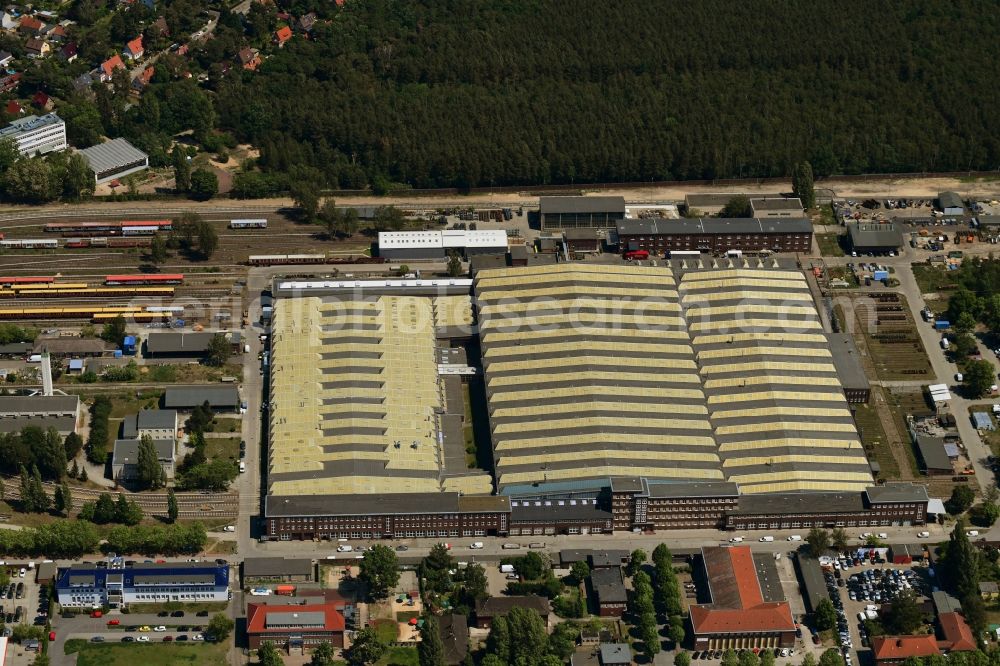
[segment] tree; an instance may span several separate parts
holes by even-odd
[[[655,622],[651,624],[647,622],[640,624],[640,636],[642,640],[643,653],[651,660],[657,654],[661,651],[660,639]]]
[[[590,568],[588,564],[585,560],[580,560],[572,564],[570,571],[570,576],[576,584],[579,584],[586,580],[590,575]]]
[[[149,261],[155,265],[159,265],[165,263],[168,258],[167,244],[163,237],[155,232],[151,239],[149,254]]]
[[[970,521],[975,525],[979,527],[991,527],[1000,517],[1000,506],[992,502],[985,501],[980,504],[972,508],[970,512]]]
[[[209,621],[207,627],[207,633],[211,634],[218,641],[224,641],[230,634],[235,626],[234,621],[223,613],[216,613]]]
[[[738,657],[740,666],[759,666],[760,663],[759,656],[750,651],[747,650],[741,651]]]
[[[720,212],[719,215],[720,218],[748,218],[752,217],[752,210],[749,198],[744,195],[736,195],[730,199]]]
[[[0,174],[7,171],[21,156],[16,143],[12,138],[5,138],[0,141]]]
[[[690,666],[691,660],[690,653],[682,651],[674,656],[673,662],[674,666]]]
[[[67,516],[73,511],[73,497],[70,488],[67,483],[64,482],[61,486],[62,506],[60,510]]]
[[[463,274],[463,270],[461,258],[457,253],[453,252],[449,256],[447,266],[447,273],[449,277],[457,277]]]
[[[470,563],[464,571],[463,586],[468,604],[472,606],[477,602],[485,599],[489,597],[487,576],[484,567],[477,563]]]
[[[257,654],[259,666],[283,666],[283,661],[281,655],[275,647],[273,643],[269,641],[264,641],[258,649]],[[313,651],[313,656],[319,650],[321,646],[316,646]]]
[[[394,551],[387,546],[377,543],[364,553],[360,566],[360,579],[367,584],[370,596],[375,599],[384,599],[398,583],[400,577],[398,559]]]
[[[296,207],[299,209],[301,217],[304,221],[312,222],[316,217],[319,210],[320,200],[317,186],[313,183],[301,181],[297,181],[291,188],[291,194]]]
[[[807,652],[804,657],[801,666],[818,666],[815,658],[811,652]]]
[[[831,532],[831,545],[834,550],[840,552],[847,550],[849,543],[849,536],[845,529],[840,527],[835,527]]]
[[[143,490],[156,490],[166,485],[166,475],[160,462],[158,453],[151,437],[147,435],[143,435],[140,440],[137,453],[137,485]]]
[[[685,639],[685,631],[683,627],[684,626],[671,624],[668,630],[668,637],[677,649],[679,648]]]
[[[74,460],[83,448],[83,441],[81,436],[75,432],[70,432],[63,441],[65,455],[66,460]]]
[[[502,616],[494,619],[487,637],[486,646],[486,650],[490,655],[494,655],[504,664],[509,663],[512,641],[510,630],[506,617]]]
[[[738,658],[735,652],[732,648],[728,648],[730,649],[725,650],[722,656],[721,663],[722,666],[739,666]]]
[[[759,655],[760,662],[760,666],[774,666],[775,662],[775,656],[773,650],[762,650]]]
[[[179,506],[173,489],[172,488],[168,490],[167,499],[167,505],[168,521],[171,523],[175,523],[179,515]]]
[[[114,521],[116,516],[115,509],[115,503],[109,494],[102,492],[94,506],[93,517],[93,521],[97,524],[106,524]]]
[[[104,327],[100,337],[107,342],[117,345],[120,347],[123,343],[126,332],[127,324],[124,316],[119,315],[104,325]]]
[[[3,175],[2,182],[3,188],[8,198],[25,203],[39,204],[51,201],[58,197],[62,189],[62,183],[50,164],[45,159],[37,157],[26,157],[18,160],[8,168]]]
[[[210,170],[203,168],[199,168],[192,171],[190,178],[190,182],[189,193],[192,198],[199,201],[206,201],[218,193],[219,186],[217,176]]]
[[[375,210],[374,221],[376,230],[400,231],[405,225],[405,220],[402,211],[394,206],[380,206]]]
[[[626,570],[628,576],[633,576],[641,570],[642,566],[647,560],[647,556],[645,551],[641,549],[636,549],[632,551]]]
[[[506,618],[511,638],[510,654],[508,664],[528,664],[537,663],[538,659],[548,651],[548,638],[545,625],[538,613],[533,610],[522,608],[514,608],[508,614]]]
[[[119,494],[114,510],[114,521],[127,525],[136,525],[140,523],[143,517],[143,513],[141,509],[135,501],[127,499],[123,492]]]
[[[93,194],[96,185],[93,174],[86,159],[79,153],[74,152],[67,155],[63,179],[62,192],[65,197],[72,199],[76,199]]]
[[[814,557],[819,557],[829,550],[830,546],[830,535],[826,530],[819,528],[812,528],[806,538],[806,543],[808,544],[810,552]]]
[[[424,623],[420,630],[421,640],[418,645],[419,666],[445,666],[444,647],[440,636],[438,620],[434,615],[427,615],[424,619]]]
[[[799,198],[804,208],[808,210],[816,206],[816,200],[813,171],[809,162],[805,161],[795,166],[792,184],[792,189],[795,196]]]
[[[844,662],[843,658],[838,650],[833,648],[830,648],[823,652],[819,661],[819,666],[844,666]]]
[[[313,649],[310,662],[310,666],[332,666],[335,662],[335,653],[331,644],[327,642],[322,642]]]
[[[971,312],[965,311],[960,314],[953,326],[957,333],[970,335],[973,333],[976,326],[976,319]]]
[[[348,663],[354,666],[360,666],[373,663],[379,660],[385,652],[386,647],[377,634],[373,627],[366,627],[356,632],[351,646],[346,655]]]
[[[182,193],[187,192],[191,186],[191,169],[186,152],[180,145],[176,145],[171,153],[174,171],[175,183],[175,190]]]
[[[990,388],[994,383],[994,374],[992,365],[989,361],[981,360],[969,362],[963,375],[963,388],[967,395],[972,398],[981,398],[989,393]]]
[[[53,505],[54,509],[58,512],[62,512],[64,507],[63,500],[62,490],[61,486],[57,486],[54,492],[53,499]]]
[[[214,227],[207,221],[201,220],[196,229],[199,253],[206,260],[212,257],[218,246],[218,235]]]
[[[232,352],[232,348],[226,336],[221,333],[216,333],[209,341],[207,350],[206,363],[211,366],[220,367],[226,364],[230,357]]]
[[[961,600],[978,594],[980,556],[978,551],[972,546],[966,533],[966,525],[964,520],[959,519],[956,523],[949,540],[943,570],[947,587]]]
[[[421,577],[425,579],[424,589],[433,592],[444,592],[451,586],[451,578],[449,571],[455,568],[455,561],[446,547],[439,543],[432,547],[427,557],[422,560],[420,567]]]
[[[975,492],[966,485],[958,485],[953,488],[952,494],[945,504],[947,511],[952,515],[957,515],[963,513],[969,509],[975,500]]]
[[[837,622],[837,613],[830,599],[825,597],[817,604],[815,611],[815,620],[817,629],[823,631],[834,628]]]

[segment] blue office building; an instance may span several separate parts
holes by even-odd
[[[119,560],[106,567],[89,564],[75,564],[59,571],[56,586],[59,604],[65,608],[100,608],[104,606],[119,608],[134,604],[174,602],[188,603],[225,602],[229,600],[229,566],[210,563],[144,563],[124,567]]]

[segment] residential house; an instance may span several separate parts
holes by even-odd
[[[170,34],[169,28],[165,18],[166,17],[160,16],[152,23],[151,27],[157,30],[157,34],[162,37],[168,37]]]
[[[22,72],[15,72],[15,73],[0,77],[0,93],[6,93],[14,91],[18,86],[22,77]]]
[[[8,102],[5,108],[7,115],[18,115],[23,113],[23,108],[16,100],[12,100]]]
[[[32,104],[41,110],[48,112],[49,111],[53,110],[55,105],[49,95],[42,91],[37,91],[32,97]]]
[[[4,51],[0,51],[0,67],[7,67],[14,60],[14,56],[10,52]]]
[[[139,60],[144,54],[143,39],[141,35],[140,36],[128,42],[122,54],[129,60]]]
[[[38,36],[45,27],[45,23],[33,16],[23,16],[18,27],[18,32],[22,35],[31,37]]]
[[[876,664],[880,666],[890,664],[901,664],[910,657],[921,658],[942,654],[934,635],[925,634],[923,635],[889,636],[879,636],[872,639],[872,653]]]
[[[438,618],[438,626],[444,654],[444,665],[449,666],[455,666],[464,663],[468,653],[469,645],[469,633],[466,615],[446,614]]]
[[[244,70],[254,71],[259,67],[262,62],[258,50],[250,47],[240,50],[238,56],[238,60]]]
[[[291,38],[293,34],[291,28],[287,26],[283,26],[275,32],[275,42],[279,47],[283,47],[286,42]]]
[[[295,27],[298,32],[307,33],[311,32],[317,19],[317,15],[313,12],[309,12],[298,19],[295,24]]]
[[[155,68],[152,65],[144,69],[132,82],[132,89],[137,92],[140,93],[148,86],[155,72]]]
[[[116,54],[104,62],[100,66],[100,78],[101,82],[107,82],[111,81],[113,73],[116,69],[125,69],[125,66],[120,55]]]
[[[620,567],[596,569],[592,570],[590,578],[600,617],[621,617],[625,611],[627,600],[627,594]]]
[[[476,626],[482,629],[491,629],[493,619],[497,617],[506,616],[513,608],[518,607],[532,610],[539,614],[543,621],[547,624],[550,611],[547,598],[532,595],[517,596],[491,597],[477,603],[475,611]]]
[[[68,34],[65,26],[61,25],[50,25],[43,32],[45,38],[51,42],[62,44],[68,36]]]
[[[178,426],[178,420],[177,411],[170,409],[156,410],[144,409],[137,413],[127,416],[123,420],[121,428],[121,435],[123,439],[136,439],[147,436],[153,439],[171,440],[176,438]]]
[[[939,642],[939,647],[950,652],[973,651],[977,650],[977,644],[972,631],[961,614],[954,612],[938,614],[938,622],[942,638]]]
[[[26,53],[29,58],[38,58],[49,54],[51,47],[47,42],[39,38],[30,38],[26,40],[25,47]]]
[[[980,597],[985,601],[990,602],[994,602],[1000,599],[1000,587],[995,581],[984,581],[979,583],[979,589]]]
[[[64,62],[70,63],[76,60],[78,56],[78,48],[76,42],[71,42],[64,45],[59,51],[58,55]]]

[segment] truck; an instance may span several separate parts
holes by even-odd
[[[645,250],[634,250],[625,252],[623,257],[626,261],[641,260],[647,260],[649,257],[649,252]]]
[[[950,322],[947,320],[937,320],[933,323],[936,330],[945,330],[950,328]]]

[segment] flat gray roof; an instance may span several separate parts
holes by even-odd
[[[38,427],[46,430],[51,427],[60,432],[71,432],[75,430],[76,422],[76,418],[71,416],[19,416],[15,418],[8,417],[6,418],[0,418],[0,433],[5,433],[18,432],[26,427]]]
[[[141,439],[119,439],[115,441],[113,453],[113,465],[138,464],[138,450]],[[153,440],[153,444],[157,452],[158,459],[162,462],[172,462],[174,453],[174,440]]]
[[[233,386],[227,387],[173,387],[166,390],[164,397],[164,407],[176,409],[192,408],[208,401],[213,408],[222,407],[237,407],[240,403],[238,390]]]
[[[926,467],[932,469],[951,469],[952,465],[951,461],[944,448],[944,441],[942,438],[923,435],[918,435],[916,439],[916,445],[920,453],[920,455]]]
[[[925,485],[903,482],[896,482],[867,488],[865,492],[869,500],[876,503],[891,502],[900,503],[927,502],[929,498]]]
[[[128,439],[137,438],[139,430],[160,430],[176,428],[177,420],[177,410],[151,410],[145,409],[135,414],[125,417],[122,424],[122,439]]]
[[[23,415],[71,415],[76,413],[79,405],[79,396],[62,396],[58,395],[48,396],[36,395],[38,396],[0,396],[0,416]]]
[[[601,603],[626,603],[627,595],[620,568],[616,566],[596,569],[591,572],[591,583]]]
[[[538,201],[541,214],[608,213],[606,212],[625,214],[625,202],[624,197],[618,196],[541,196]]]
[[[146,348],[149,353],[178,353],[187,352],[193,354],[201,354],[207,351],[209,343],[216,333],[212,332],[149,332],[146,338]]]
[[[900,247],[903,242],[901,228],[894,222],[888,223],[848,223],[848,231],[852,245],[856,247]]]
[[[141,160],[148,160],[148,155],[134,147],[130,142],[123,138],[117,138],[79,151],[87,161],[92,171],[100,173],[122,168]]]
[[[821,600],[828,597],[826,583],[818,559],[800,554],[795,559],[802,584],[803,592],[802,596],[806,603],[806,611],[813,614]]]
[[[751,198],[751,206],[754,211],[803,211],[803,206],[799,198],[795,197],[791,198]]]
[[[812,233],[812,222],[805,218],[702,218],[662,219],[651,218],[647,219],[625,219],[617,223],[618,236],[653,235],[731,234],[776,233]]]
[[[859,354],[852,335],[848,333],[829,333],[830,348],[834,364],[841,384],[847,389],[862,388],[869,388],[870,384],[861,365]]]
[[[739,514],[779,514],[857,512],[864,510],[864,505],[861,494],[855,492],[829,493],[802,492],[804,493],[784,493],[744,495],[739,498]]]
[[[326,624],[326,614],[321,611],[314,611],[298,612],[291,611],[287,612],[272,612],[265,615],[265,628],[288,627],[323,628]]]

